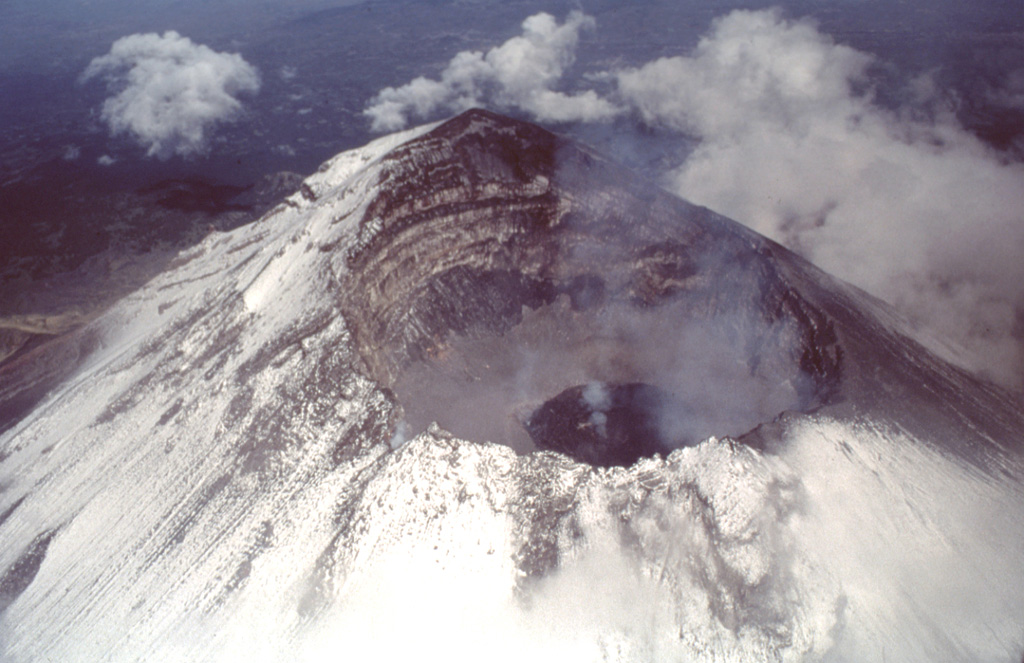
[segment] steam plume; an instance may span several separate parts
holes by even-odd
[[[526,19],[522,25],[523,33],[484,53],[473,51],[460,52],[452,59],[437,81],[420,76],[402,87],[382,89],[371,101],[364,113],[371,119],[373,131],[393,131],[405,127],[410,116],[425,117],[438,111],[457,112],[476,106],[488,105],[503,109],[521,110],[542,121],[601,120],[609,118],[619,111],[615,106],[592,91],[570,95],[553,89],[573,62],[580,32],[595,27],[594,19],[574,10],[561,26],[550,14],[540,13]]]
[[[1020,388],[1022,375],[1020,313],[1024,308],[1024,267],[1018,258],[1024,239],[1024,167],[1007,161],[960,126],[925,77],[913,82],[919,101],[916,109],[887,110],[873,101],[870,84],[871,56],[834,42],[808,21],[787,21],[776,11],[738,11],[716,21],[691,56],[658,60],[617,75],[621,95],[649,123],[691,133],[702,139],[698,148],[667,181],[682,196],[720,211],[793,248],[823,268],[891,302],[912,319],[966,347],[966,364],[1010,386]]]

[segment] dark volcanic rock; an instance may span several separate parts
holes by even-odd
[[[593,383],[569,388],[545,403],[533,413],[524,424],[539,448],[561,452],[582,462],[597,466],[630,466],[639,459],[670,451],[673,447],[696,442],[700,440],[674,439],[665,427],[663,415],[668,412],[685,416],[686,405],[674,402],[670,395],[655,387],[640,383],[618,385]]]

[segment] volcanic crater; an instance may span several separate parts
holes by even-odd
[[[403,428],[418,432],[434,421],[462,438],[506,444],[522,454],[548,448],[598,466],[629,465],[638,458],[696,443],[709,436],[740,435],[786,411],[809,411],[828,401],[842,372],[842,352],[829,317],[789,287],[774,255],[786,250],[721,216],[672,196],[587,148],[538,127],[480,110],[471,110],[395,150],[383,162],[377,194],[367,207],[359,227],[370,239],[349,249],[340,297],[367,375],[392,391],[404,412]],[[606,408],[586,394],[602,392],[607,396]]]

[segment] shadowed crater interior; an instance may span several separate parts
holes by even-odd
[[[676,198],[579,145],[531,125],[475,109],[396,149],[383,161],[378,189],[361,222],[371,238],[340,256],[348,265],[338,293],[367,375],[392,390],[404,411],[405,429],[414,434],[434,421],[462,438],[507,444],[522,453],[548,448],[595,465],[623,465],[716,435],[738,436],[788,410],[807,411],[827,401],[841,377],[842,354],[831,320],[790,286],[791,273],[806,269],[791,253],[727,219]]]
[[[523,424],[538,447],[557,451],[596,466],[628,466],[640,458],[668,452],[673,448],[698,441],[686,435],[683,430],[673,430],[672,421],[685,421],[692,418],[685,403],[676,400],[659,388],[642,383],[616,384],[610,385],[599,381],[567,389],[545,403],[531,414]]]

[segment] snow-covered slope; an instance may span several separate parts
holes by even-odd
[[[468,660],[747,661],[1018,661],[1024,651],[1024,492],[1017,436],[1022,418],[1008,399],[937,360],[903,335],[878,304],[731,222],[647,188],[585,150],[532,126],[474,111],[443,125],[390,136],[330,160],[283,204],[252,226],[212,236],[91,326],[97,346],[77,372],[0,439],[0,661]],[[540,450],[519,427],[525,415],[569,386],[638,381],[669,391],[684,405],[657,414],[665,452],[623,467]],[[592,426],[611,411],[591,398]],[[425,424],[434,417],[470,440]]]

